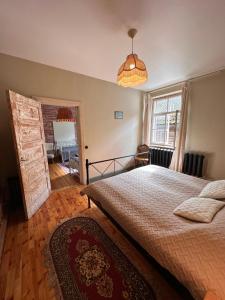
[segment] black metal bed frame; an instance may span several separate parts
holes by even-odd
[[[91,207],[90,202],[92,201],[98,208],[126,238],[145,258],[153,267],[157,268],[158,272],[169,282],[182,298],[182,300],[194,300],[192,296],[188,290],[166,269],[159,264],[142,246],[117,222],[102,206],[98,200],[97,202],[94,198],[88,197],[88,208],[90,208]],[[171,300],[173,299],[169,299],[167,300]]]
[[[113,175],[111,172],[110,176],[116,175],[116,164],[120,165],[121,167],[125,166],[118,160],[131,157],[135,162],[135,158],[139,155],[147,154],[148,160],[148,164],[152,163],[166,167],[169,167],[174,149],[172,148],[155,147],[151,147],[148,152],[145,152],[108,159],[92,162],[86,159],[87,185],[90,183],[89,170],[90,165],[103,177],[108,169],[113,165]],[[92,207],[91,206],[91,201],[96,205],[123,234],[134,246],[153,266],[157,267],[157,269],[170,283],[178,292],[182,296],[182,300],[193,300],[193,298],[189,291],[167,270],[160,265],[133,237],[126,232],[123,228],[102,206],[99,201],[88,196],[88,208]],[[202,169],[204,156],[197,154],[191,154],[191,159],[192,165],[188,164],[189,174],[195,176],[200,177],[202,176]],[[98,164],[106,162],[105,163],[109,162],[102,172],[94,165]],[[185,170],[185,165],[188,163],[185,161],[183,168],[183,173],[188,174]],[[186,152],[185,159],[189,158],[190,154]]]
[[[164,268],[151,256],[147,252],[133,237],[126,232],[123,228],[102,206],[99,201],[90,197],[86,197],[88,198],[88,208],[92,207],[91,206],[91,201],[98,207],[118,229],[145,258],[164,276],[182,297],[182,300],[193,300],[193,298],[189,291],[172,275],[169,271]],[[161,162],[165,162],[165,157],[162,156],[160,152],[154,153],[154,150],[165,150],[165,148],[154,147],[149,149],[149,151],[136,154],[129,155],[108,159],[92,162],[86,159],[87,185],[90,183],[89,170],[90,165],[99,173],[102,178],[107,171],[113,164],[113,175],[109,174],[112,176],[116,175],[116,163],[121,166],[124,167],[118,160],[130,157],[134,159],[139,155],[147,154],[148,160],[148,165],[151,161],[151,154],[155,155],[152,158],[154,160],[156,159],[158,163],[161,157]],[[99,164],[105,162],[109,162],[102,172],[94,165]],[[175,149],[169,148],[166,150],[169,151],[170,158],[172,158],[172,153]],[[166,153],[166,168],[168,164],[168,153]]]
[[[126,158],[133,158],[134,162],[136,157],[145,155],[148,159],[147,164],[151,164],[150,163],[165,167],[169,167],[171,161],[174,148],[170,148],[160,147],[156,146],[158,147],[151,147],[150,146],[149,151],[123,156],[102,160],[91,162],[87,159],[86,160],[86,184],[88,185],[90,182],[90,177],[89,168],[90,166],[94,168],[100,176],[101,180],[112,165],[113,165],[113,172],[112,172],[106,175],[112,176],[116,175],[116,164],[122,167],[124,167],[124,166],[119,160]],[[96,166],[96,164],[104,163],[108,163],[102,172]],[[122,172],[130,170],[126,169]]]
[[[92,166],[98,174],[99,173],[102,178],[103,178],[106,173],[106,172],[113,164],[113,173],[110,173],[111,177],[112,176],[116,175],[116,164],[117,164],[122,167],[124,167],[124,165],[119,161],[120,159],[129,158],[129,157],[134,159],[135,161],[135,157],[143,155],[147,155],[148,157],[148,165],[150,162],[150,151],[147,152],[144,152],[135,154],[117,157],[114,158],[97,161],[91,162],[90,163],[88,159],[86,159],[86,182],[87,186],[90,182],[90,180],[89,167]],[[98,164],[103,163],[105,162],[109,162],[109,164],[105,167],[103,171],[101,171],[94,165]]]

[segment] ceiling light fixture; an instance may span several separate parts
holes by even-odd
[[[55,121],[60,122],[75,122],[75,117],[74,119],[73,113],[71,109],[67,107],[60,107],[58,110],[57,116],[57,120]]]
[[[121,66],[118,72],[117,79],[117,84],[126,87],[133,87],[143,83],[147,81],[148,75],[144,62],[138,58],[137,54],[133,54],[133,39],[137,32],[137,30],[135,29],[131,29],[128,31],[128,35],[132,40],[132,53],[127,56],[126,60]]]

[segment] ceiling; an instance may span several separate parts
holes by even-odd
[[[68,70],[112,82],[116,82],[117,71],[126,56],[130,52],[131,42],[127,35],[127,30],[132,27],[138,28],[138,32],[134,42],[134,50],[145,63],[149,72],[149,81],[138,88],[145,90],[152,89],[223,68],[225,64],[225,0],[76,0],[0,0],[0,52]]]

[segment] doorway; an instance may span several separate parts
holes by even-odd
[[[54,190],[83,183],[83,162],[82,143],[81,109],[80,102],[65,101],[65,100],[35,97],[39,101],[41,102],[42,115],[43,119],[43,127],[45,135],[45,143],[48,161],[51,186],[51,189]]]

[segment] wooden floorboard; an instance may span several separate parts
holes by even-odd
[[[79,176],[76,174],[70,174],[66,173],[64,169],[60,163],[50,163],[49,166],[49,170],[51,186],[52,190],[59,189],[59,188],[68,187],[79,183]]]
[[[93,217],[103,228],[119,247],[128,257],[140,271],[153,288],[157,296],[157,300],[180,300],[184,298],[174,289],[158,271],[156,267],[151,265],[130,243],[117,229],[98,208],[93,205],[91,209],[87,209],[87,199],[80,196],[79,191],[83,187],[77,184],[72,188],[65,188],[54,191],[46,202],[39,210],[29,221],[25,221],[22,209],[10,213],[8,223],[6,234],[6,238],[3,251],[2,263],[0,267],[0,299],[10,300],[15,299],[25,299],[49,300],[57,298],[56,291],[51,285],[49,279],[49,271],[45,262],[44,249],[52,232],[62,220],[82,214]]]

